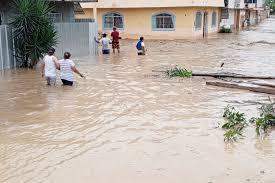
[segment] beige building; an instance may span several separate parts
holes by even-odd
[[[94,18],[98,24],[98,28],[100,32],[111,32],[113,26],[117,26],[123,38],[138,38],[139,36],[143,36],[147,38],[166,39],[172,39],[177,38],[181,39],[193,37],[203,37],[218,31],[220,16],[220,11],[221,7],[224,7],[224,0],[146,0],[99,0],[95,3],[80,3],[85,13],[77,15],[77,18]]]

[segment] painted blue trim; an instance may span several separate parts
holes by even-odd
[[[123,28],[117,28],[117,30],[124,31],[125,29],[125,20],[124,15],[118,12],[112,11],[110,12],[106,12],[108,13],[103,14],[101,18],[102,18],[102,30],[105,30],[110,31],[108,30],[113,30],[113,28],[105,28],[104,25],[105,24],[104,21],[104,17],[109,14],[116,13],[114,14],[119,14],[122,18],[122,20]]]
[[[154,13],[151,17],[151,25],[152,31],[175,31],[176,29],[176,15],[174,13],[168,12],[156,12],[158,13]],[[156,28],[156,21],[155,17],[160,14],[167,14],[171,16],[172,16],[172,20],[173,22],[174,28]]]

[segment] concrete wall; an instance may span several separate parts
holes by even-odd
[[[264,7],[265,1],[266,0],[257,0],[257,7],[260,8]]]
[[[245,5],[244,0],[229,0],[228,7],[229,9],[238,8],[242,8],[240,9],[245,8]]]
[[[85,14],[75,14],[75,18],[79,19],[94,18],[95,18],[93,13],[93,9],[89,8],[91,9],[87,8],[89,9],[85,8],[87,9],[83,9],[84,13]]]
[[[208,12],[208,33],[214,33],[218,31],[219,19],[218,14],[219,16],[219,8],[192,8],[142,8],[120,9],[98,9],[97,12],[98,27],[100,32],[106,32],[110,34],[111,30],[103,30],[102,21],[104,14],[110,12],[118,12],[124,16],[124,29],[120,30],[121,34],[123,38],[133,38],[135,39],[141,36],[145,36],[146,38],[155,39],[173,39],[177,38],[182,39],[193,37],[200,37],[203,33],[203,29],[195,31],[195,15],[197,11],[203,11]],[[174,14],[176,16],[175,25],[175,30],[171,31],[153,31],[152,28],[152,18],[151,20],[152,15],[161,12],[166,12]],[[212,16],[212,12],[217,12],[217,27],[211,27]]]
[[[83,8],[90,8],[94,7],[103,8],[145,8],[152,7],[156,8],[165,7],[203,7],[201,6],[208,7],[223,7],[224,5],[224,1],[222,0],[160,0],[110,0],[98,0],[98,2],[96,3],[83,3],[81,4]]]

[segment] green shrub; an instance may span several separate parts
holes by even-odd
[[[247,126],[247,123],[245,118],[245,114],[243,113],[238,112],[234,107],[228,105],[224,110],[224,112],[223,116],[226,120],[226,121],[222,127],[222,128],[226,130],[225,134],[224,135],[224,141],[235,141],[239,138],[237,137],[243,137],[242,132],[245,126]]]
[[[14,15],[10,20],[10,24],[13,29],[13,36],[15,45],[16,59],[20,62],[22,67],[32,67],[36,64],[39,59],[43,57],[43,54],[48,52],[49,48],[56,45],[57,39],[57,33],[55,29],[54,25],[52,21],[48,15],[53,9],[49,6],[49,2],[44,0],[16,0],[12,3],[16,13]]]
[[[184,69],[186,68],[181,68],[176,66],[175,68],[168,70],[166,72],[169,77],[181,77],[188,78],[192,77],[192,71],[190,70]]]
[[[275,126],[275,113],[274,104],[265,104],[260,107],[261,114],[260,112],[260,117],[256,118],[252,118],[251,121],[252,122],[254,122],[256,127],[256,131],[257,135],[261,135],[263,133],[267,133],[268,129],[269,129],[273,126]]]
[[[236,141],[239,137],[243,137],[242,133],[245,127],[249,125],[247,123],[245,118],[245,114],[243,113],[238,112],[234,107],[228,105],[224,110],[224,112],[223,116],[226,120],[226,121],[222,127],[225,131],[224,136],[224,141]],[[260,117],[255,118],[251,118],[249,121],[254,124],[255,124],[255,127],[257,135],[266,134],[271,127],[275,125],[275,111],[274,104],[264,104],[259,108],[260,112]]]

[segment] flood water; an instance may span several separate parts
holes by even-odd
[[[233,144],[225,144],[223,140],[223,130],[219,128],[223,122],[222,113],[225,106],[229,104],[236,106],[239,110],[246,113],[248,118],[258,115],[257,110],[260,104],[269,102],[274,96],[233,89],[206,86],[204,78],[180,79],[171,79],[151,71],[166,69],[178,65],[197,71],[221,71],[220,65],[224,62],[223,71],[227,71],[252,75],[275,75],[275,18],[267,20],[256,28],[236,34],[211,36],[208,40],[172,41],[145,41],[148,51],[147,56],[136,56],[134,41],[122,40],[122,54],[89,58],[75,59],[76,64],[86,76],[86,80],[76,77],[77,84],[73,88],[62,87],[60,81],[57,87],[47,87],[39,72],[34,70],[13,70],[2,73],[0,79],[0,183],[162,183],[244,183],[248,182],[259,183],[275,183],[275,130],[263,138],[258,138],[252,125],[244,132],[245,138]]]

